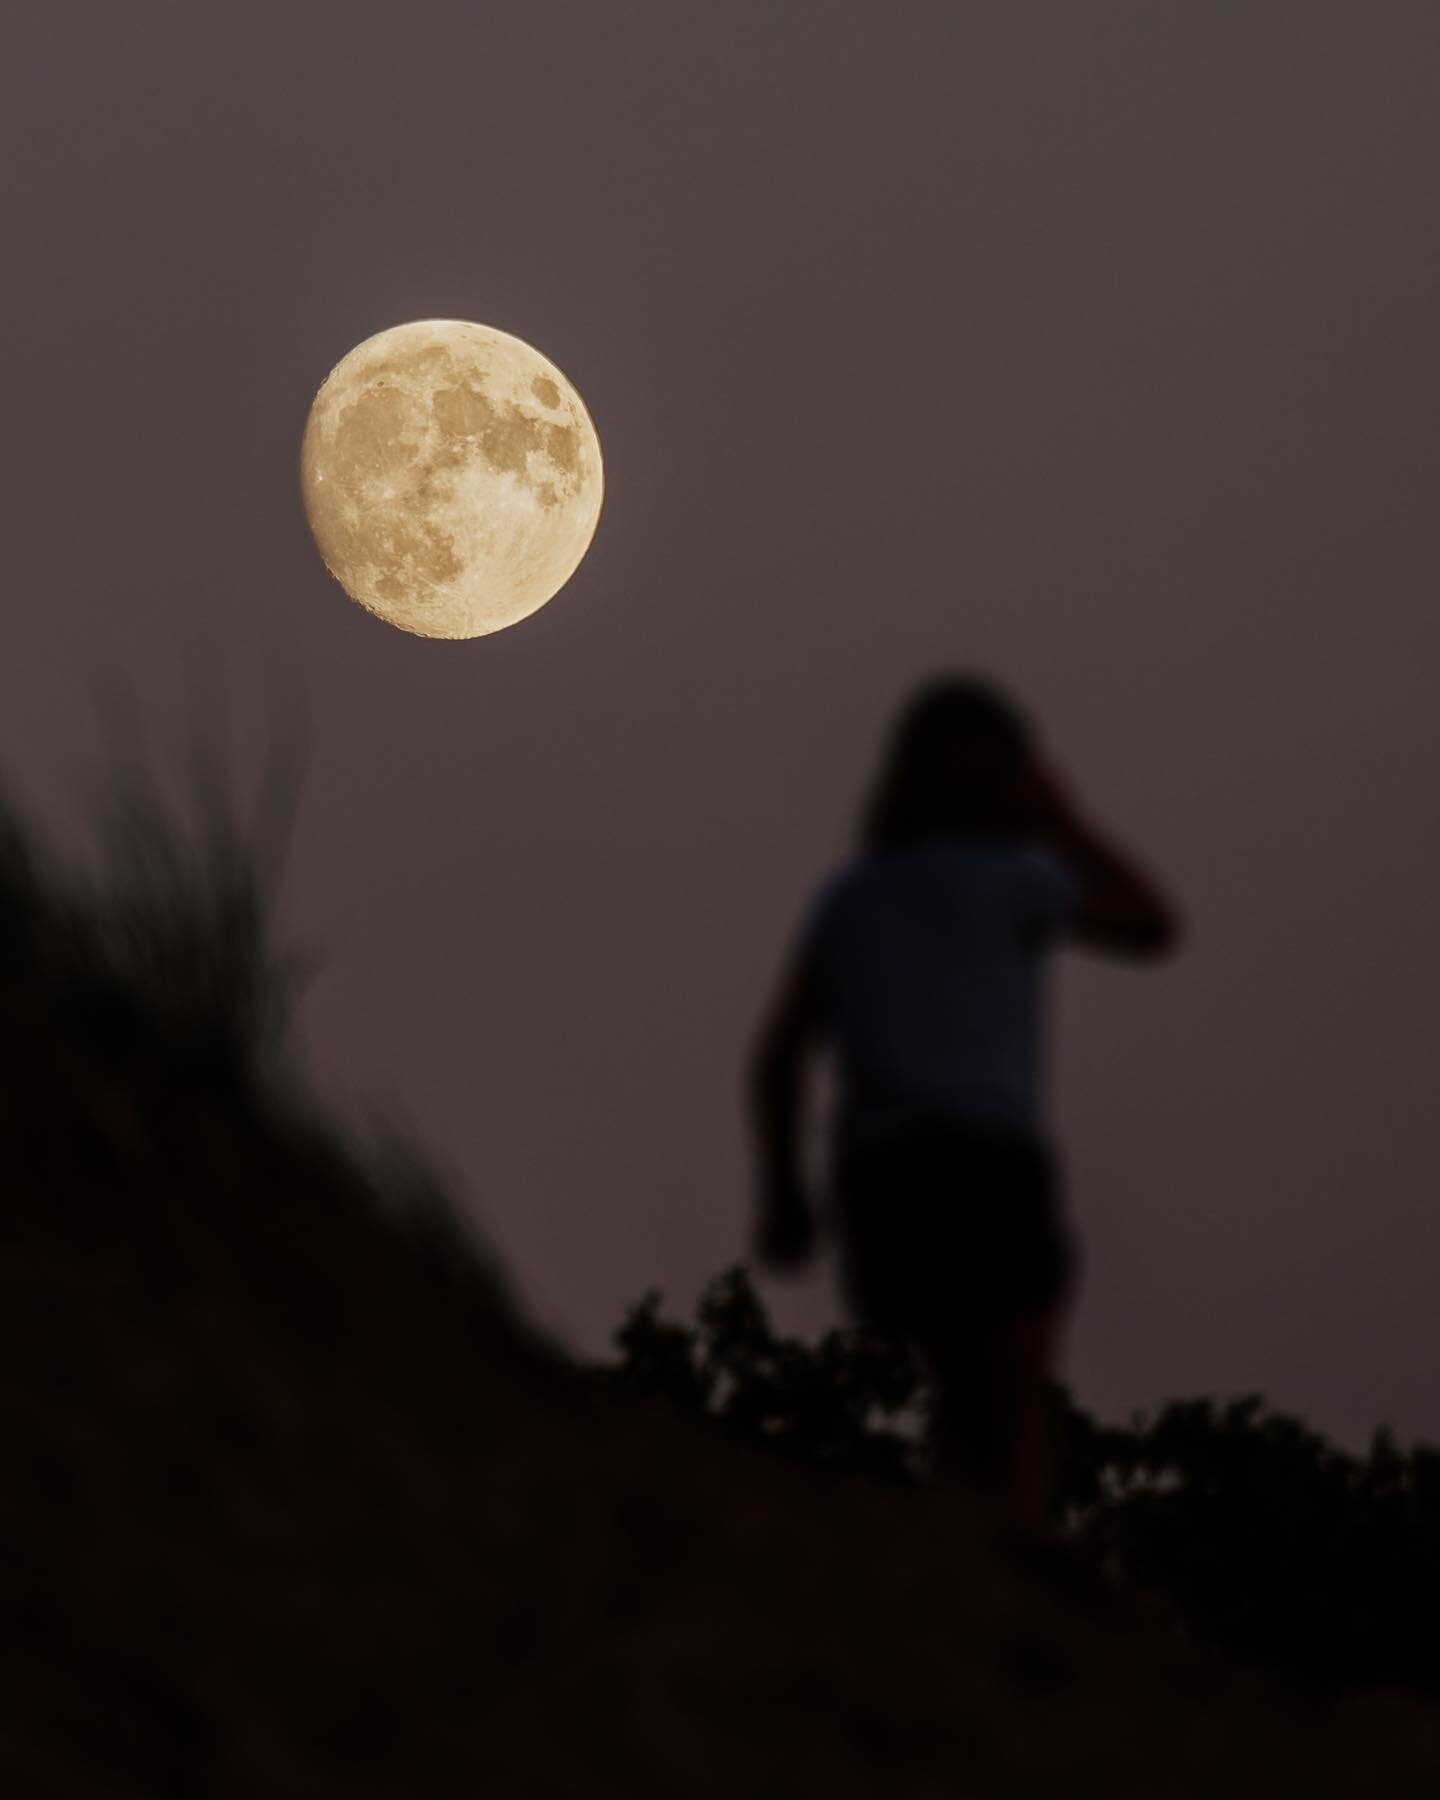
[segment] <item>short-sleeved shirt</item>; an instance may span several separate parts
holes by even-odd
[[[1026,844],[947,840],[859,860],[825,884],[807,928],[810,964],[839,1068],[840,1090],[835,1132],[841,1151],[901,1138],[940,1124],[990,1123],[1035,1130],[1041,1113],[1043,978],[1047,950],[1070,923],[1080,902],[1078,884],[1067,866],[1046,849]]]

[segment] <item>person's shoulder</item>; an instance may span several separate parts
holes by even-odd
[[[833,867],[820,881],[814,892],[808,911],[808,935],[814,938],[837,919],[852,915],[857,906],[863,910],[882,878],[881,859],[863,855],[851,858]]]
[[[910,854],[912,870],[928,878],[942,877],[966,886],[987,890],[1010,887],[1016,878],[1025,879],[1049,873],[1056,865],[1043,846],[1028,840],[1001,838],[957,838],[936,841]]]
[[[1072,879],[1070,865],[1050,846],[1039,840],[1017,840],[1009,849],[1009,853],[1015,864],[1027,872],[1041,877],[1068,881]]]
[[[1073,918],[1080,902],[1080,880],[1070,864],[1052,848],[1042,842],[1025,842],[1016,844],[1013,853],[1017,903],[1026,917],[1033,919],[1048,936],[1063,931]]]
[[[1063,918],[1077,904],[1078,882],[1069,864],[1042,840],[1027,838],[998,838],[992,839],[957,840],[935,850],[936,862],[958,886],[989,897],[993,902],[1018,909],[1027,916],[1038,912],[1041,916]]]
[[[813,911],[821,912],[843,902],[848,895],[872,885],[875,873],[875,858],[855,857],[833,867],[823,876],[816,890]]]

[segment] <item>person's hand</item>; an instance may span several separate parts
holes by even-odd
[[[762,1198],[757,1217],[754,1238],[754,1252],[762,1266],[774,1273],[790,1273],[799,1270],[811,1259],[817,1240],[816,1223],[812,1209],[803,1195],[794,1187],[786,1186],[768,1191]]]

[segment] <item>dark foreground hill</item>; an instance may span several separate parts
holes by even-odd
[[[57,1797],[535,1797],[781,1797],[1416,1795],[1440,1792],[1440,1742],[1432,1714],[1396,1701],[1316,1710],[1188,1654],[1067,1581],[990,1557],[955,1500],[781,1465],[566,1366],[539,1343],[415,1177],[350,1151],[276,1087],[251,1003],[268,980],[243,883],[173,909],[59,890],[15,852],[4,892],[6,1007],[0,1073],[0,1793],[23,1800]]]

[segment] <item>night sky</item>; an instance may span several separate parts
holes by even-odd
[[[790,1],[250,0],[248,5],[47,0],[8,13],[0,102],[4,179],[4,510],[9,569],[0,683],[0,763],[10,784],[74,839],[97,779],[96,684],[124,672],[166,746],[224,685],[240,766],[251,766],[272,696],[304,696],[315,742],[284,916],[327,956],[302,1018],[315,1076],[358,1118],[374,1102],[407,1119],[462,1191],[540,1319],[588,1352],[647,1286],[684,1303],[743,1247],[747,1164],[736,1077],[758,1006],[814,884],[843,854],[881,728],[913,680],[940,666],[987,670],[1019,690],[1094,813],[1168,878],[1192,924],[1186,956],[1155,971],[1061,958],[1051,1084],[1089,1266],[1068,1363],[1084,1400],[1111,1414],[1176,1393],[1258,1391],[1352,1440],[1381,1421],[1440,1438],[1434,1366],[1440,1214],[1436,607],[1440,555],[1440,11],[1431,0]],[[324,574],[298,504],[297,444],[314,389],[351,345],[384,326],[429,315],[480,319],[531,340],[578,384],[606,449],[607,507],[587,562],[548,609],[505,634],[463,645],[414,640],[367,617]],[[828,1273],[773,1293],[784,1322],[811,1330],[835,1315]]]

